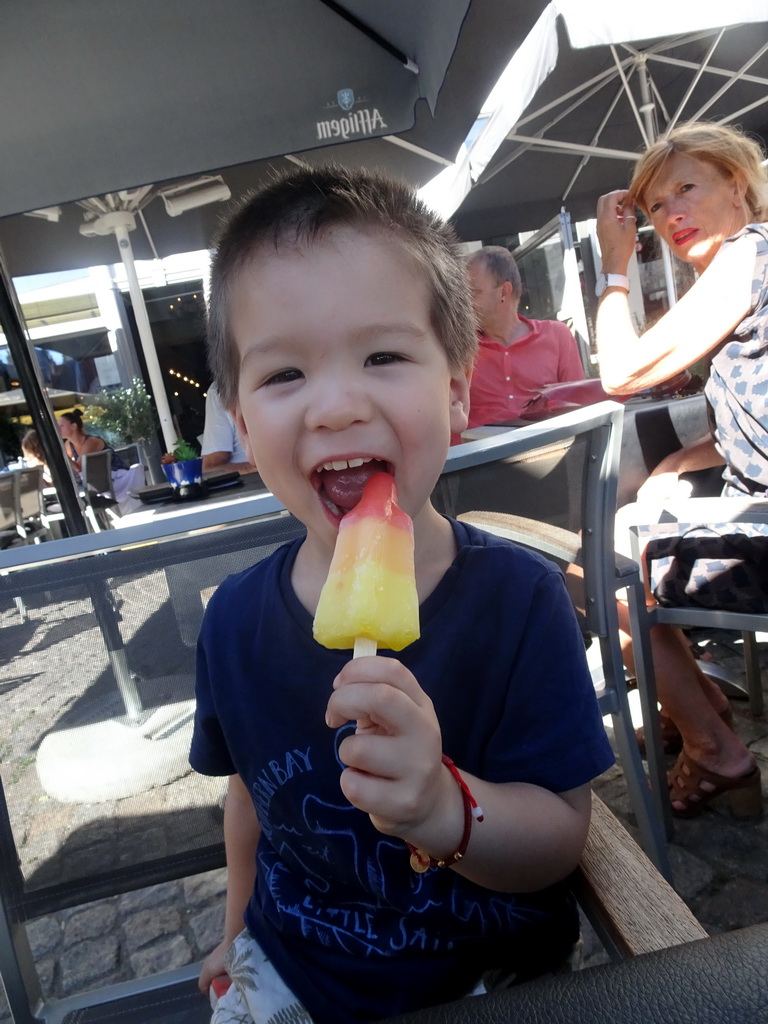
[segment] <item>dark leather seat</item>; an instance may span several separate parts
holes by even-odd
[[[388,1024],[763,1024],[768,1021],[768,924],[731,932],[579,972],[530,982],[498,994],[469,998],[425,1011],[394,1018]]]

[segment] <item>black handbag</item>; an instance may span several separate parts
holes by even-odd
[[[688,606],[768,615],[768,525],[736,522],[690,526],[678,535],[651,538],[646,548],[652,592],[659,604],[666,606]]]

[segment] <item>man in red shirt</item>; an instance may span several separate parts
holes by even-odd
[[[519,270],[508,249],[498,246],[487,246],[471,254],[468,268],[480,332],[478,353],[471,382],[469,428],[517,418],[525,405],[542,385],[560,382],[582,380],[585,376],[576,342],[567,326],[559,321],[535,321],[518,315],[518,304],[523,290]]]

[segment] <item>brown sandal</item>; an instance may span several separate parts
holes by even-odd
[[[683,750],[682,736],[672,720],[660,712],[660,725],[662,745],[662,751],[665,756],[677,755]],[[646,757],[645,731],[643,726],[639,726],[635,731],[635,735],[641,757]],[[733,731],[733,716],[731,707],[727,706],[719,715],[728,728]]]
[[[687,818],[698,816],[712,799],[727,793],[732,817],[739,819],[759,818],[762,814],[763,808],[760,770],[756,765],[745,775],[734,778],[711,772],[689,757],[683,749],[673,768],[667,775],[672,812],[676,817]],[[700,788],[703,781],[715,787],[710,791]],[[674,802],[682,803],[684,807],[681,811],[674,807]]]

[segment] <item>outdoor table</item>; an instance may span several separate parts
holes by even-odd
[[[153,523],[166,519],[187,518],[201,511],[230,507],[235,509],[257,496],[270,494],[258,473],[241,474],[234,485],[211,489],[205,497],[187,500],[177,500],[172,497],[144,505],[135,511],[122,516],[114,524],[115,528],[121,529]]]
[[[650,472],[666,455],[679,448],[690,444],[708,432],[705,394],[700,393],[691,396],[662,398],[645,395],[634,396],[624,403],[624,413],[617,496],[617,508],[634,501],[637,490],[647,478]],[[521,420],[509,425],[493,424],[471,428],[461,433],[462,442],[481,440],[520,426],[532,426]],[[720,468],[710,471],[717,485]]]

